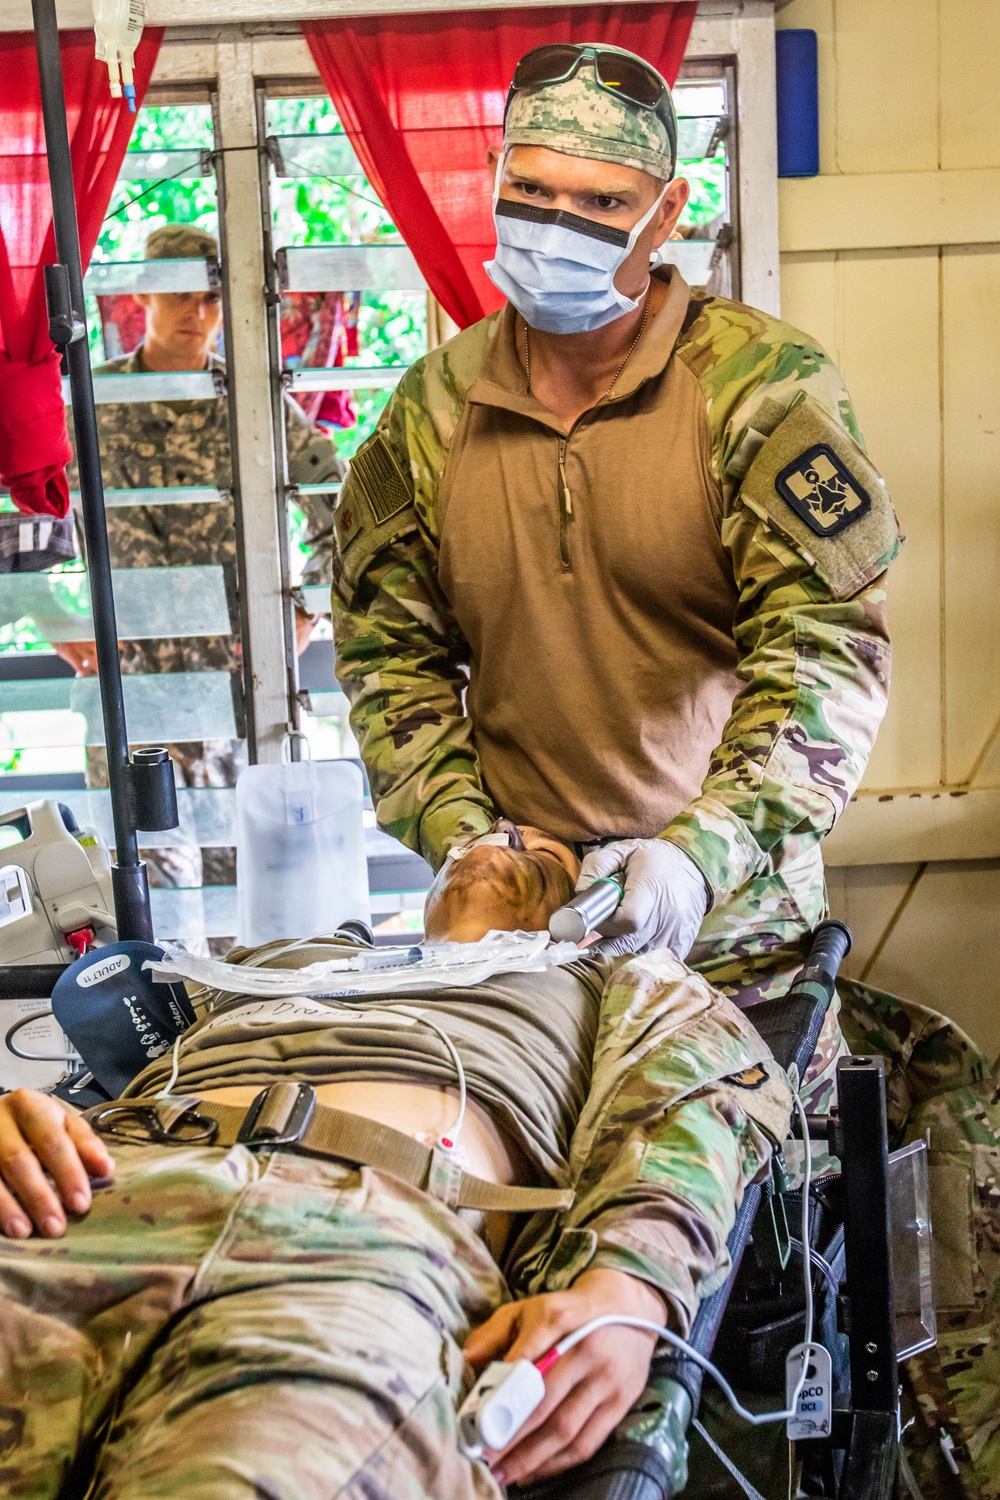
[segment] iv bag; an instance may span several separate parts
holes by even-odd
[[[331,932],[350,918],[371,921],[363,822],[363,780],[360,770],[348,760],[304,761],[250,766],[241,772],[236,782],[237,831],[238,942],[249,946],[280,938],[303,938]]]
[[[93,0],[94,26],[96,41],[96,58],[107,63],[111,96],[119,99],[124,94],[130,111],[135,112],[136,107],[133,68],[134,53],[142,33],[145,18],[144,0]]]

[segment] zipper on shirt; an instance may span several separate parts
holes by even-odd
[[[565,465],[568,440],[560,437],[558,452],[558,480],[560,513],[559,544],[561,565],[564,571],[571,571],[571,562],[569,548],[569,526],[573,518],[573,508],[572,497],[567,478]]]

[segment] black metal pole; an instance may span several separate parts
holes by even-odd
[[[83,280],[56,11],[54,0],[32,0],[32,6],[58,266],[47,269],[46,281],[53,341],[64,346],[69,370],[98,667],[116,851],[112,879],[119,938],[151,941],[153,933],[145,865],[140,862],[130,788],[129,757],[95,403],[86,330]]]
[[[888,1500],[893,1491],[898,1457],[898,1373],[896,1356],[888,1172],[888,1141],[883,1058],[875,1056],[841,1058],[837,1070],[839,1152],[841,1156],[849,1326],[852,1427],[840,1490],[843,1499]]]

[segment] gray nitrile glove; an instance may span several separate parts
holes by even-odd
[[[610,958],[667,946],[682,961],[691,949],[710,904],[709,891],[701,871],[678,846],[664,839],[618,840],[588,854],[582,864],[576,891],[587,889],[594,881],[618,871],[624,872],[624,899],[614,914],[599,925],[603,941],[594,945],[592,951]]]

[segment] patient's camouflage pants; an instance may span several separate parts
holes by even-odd
[[[507,1295],[503,1279],[483,1244],[454,1212],[392,1178],[286,1152],[119,1146],[116,1184],[96,1190],[92,1212],[60,1241],[0,1242],[0,1492],[29,1500],[327,1500],[499,1500],[500,1492],[486,1469],[457,1453],[455,1408],[467,1375],[459,1344]]]
[[[820,848],[813,842],[798,851],[790,838],[782,848],[780,866],[755,878],[708,913],[686,962],[743,1009],[784,995],[805,961],[810,935],[829,910]],[[803,1082],[802,1099],[809,1113],[827,1114],[835,1101],[836,1063],[848,1051],[839,1023],[837,1003],[830,1010]],[[814,1152],[814,1165],[819,1171],[830,1158],[825,1151],[818,1157]]]

